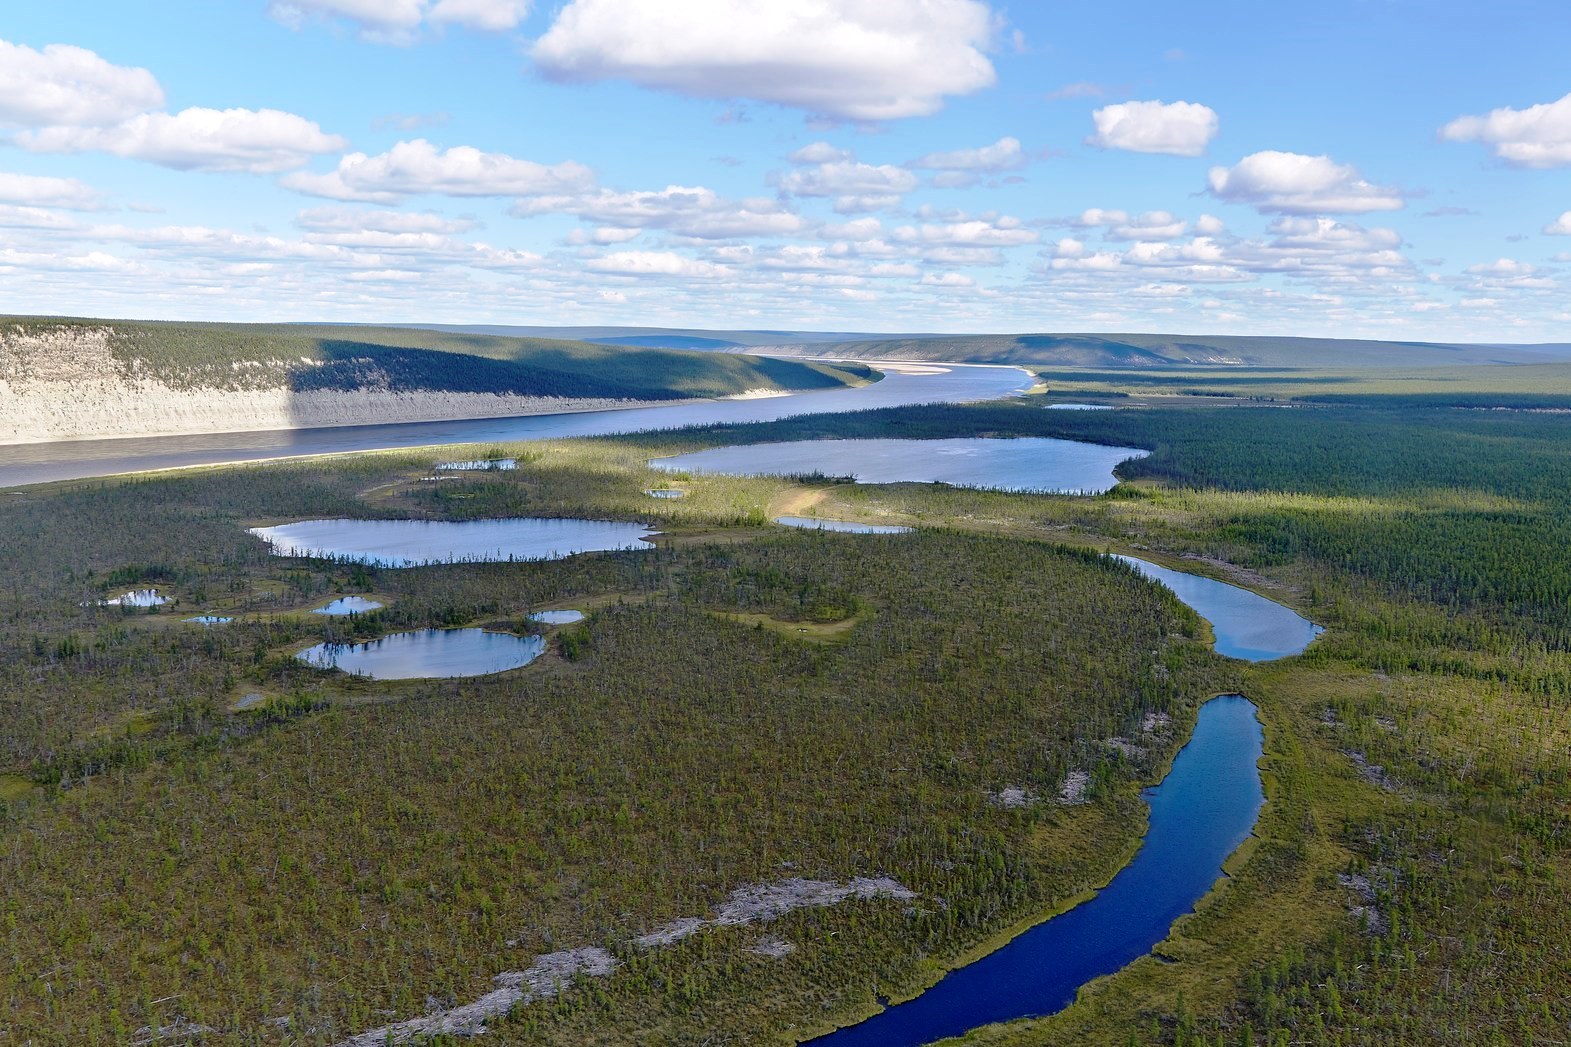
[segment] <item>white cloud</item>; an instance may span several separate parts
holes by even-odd
[[[1473,115],[1459,117],[1446,124],[1440,131],[1441,138],[1448,141],[1477,141],[1491,146],[1496,156],[1516,166],[1532,168],[1549,168],[1571,165],[1571,93],[1554,102],[1536,105],[1520,110],[1503,107],[1481,116]]]
[[[324,133],[317,124],[291,113],[270,110],[188,108],[178,113],[145,113],[108,127],[48,127],[18,135],[18,142],[33,151],[72,153],[97,150],[183,170],[276,172],[300,166],[313,155],[341,150],[346,144],[343,138]]]
[[[828,117],[864,121],[927,115],[940,109],[944,96],[969,93],[993,85],[996,73],[983,51],[994,34],[994,17],[980,0],[940,0],[895,4],[880,0],[690,0],[570,0],[531,53],[546,76],[574,82],[624,78],[644,86],[710,99],[747,98],[796,107]]]
[[[115,66],[91,50],[55,43],[40,50],[0,40],[0,125],[35,127],[58,125],[94,126],[114,123],[164,104],[163,90],[147,69]]]
[[[98,193],[86,184],[74,179],[38,176],[0,172],[0,202],[32,208],[60,208],[72,210],[95,210],[102,204]]]
[[[819,140],[801,148],[788,155],[788,159],[795,164],[821,164],[852,159],[853,153]]]
[[[1086,140],[1088,144],[1101,148],[1194,157],[1201,155],[1218,132],[1218,115],[1206,105],[1188,102],[1132,101],[1096,109],[1092,115],[1097,132]]]
[[[788,172],[779,179],[779,187],[788,194],[809,197],[862,196],[894,197],[914,189],[918,182],[916,176],[903,168],[892,165],[873,165],[851,160],[824,163]]]
[[[1105,238],[1109,240],[1172,240],[1182,235],[1189,229],[1186,222],[1165,211],[1146,212],[1132,218],[1125,211],[1091,208],[1083,212],[1073,225],[1083,228],[1103,228]],[[1217,230],[1201,230],[1212,232]]]
[[[992,173],[1025,167],[1026,159],[1018,139],[1011,137],[1005,137],[990,145],[971,149],[930,153],[911,162],[909,166],[914,168],[947,171]]]
[[[1022,226],[1018,219],[1005,216],[994,221],[976,220],[900,227],[893,232],[894,239],[901,242],[968,247],[1009,247],[1036,242],[1038,233]]]
[[[1332,213],[1360,213],[1403,208],[1405,201],[1402,192],[1393,187],[1375,185],[1365,180],[1354,166],[1335,163],[1329,156],[1314,156],[1276,151],[1263,151],[1248,155],[1231,168],[1215,167],[1209,171],[1209,192],[1220,200],[1253,204],[1262,212],[1290,214]]]
[[[530,6],[528,0],[420,0],[274,0],[267,10],[275,20],[297,30],[309,18],[328,20],[344,19],[358,26],[364,38],[382,43],[405,44],[413,42],[423,24],[441,25],[452,24],[484,31],[497,32],[515,29],[527,14]]]
[[[1571,235],[1571,211],[1566,211],[1560,215],[1558,219],[1544,226],[1543,233],[1551,235]]]
[[[372,231],[394,233],[437,233],[450,234],[464,232],[474,228],[474,220],[466,218],[452,218],[429,212],[411,212],[334,207],[322,207],[300,211],[296,218],[296,225],[303,229],[315,232],[349,232]]]
[[[300,172],[282,179],[282,185],[300,192],[337,200],[393,203],[406,196],[430,193],[470,197],[518,197],[586,191],[595,181],[592,170],[573,161],[547,165],[463,146],[442,150],[422,138],[398,143],[386,152],[375,156],[355,152],[342,157],[336,170],[322,174]]]
[[[711,278],[727,275],[729,271],[725,267],[687,257],[671,252],[626,251],[612,253],[585,262],[585,268],[604,273],[633,276],[669,276]]]
[[[922,286],[952,288],[967,288],[975,286],[975,281],[971,278],[959,273],[950,272],[939,274],[929,273],[924,275],[920,282]]]
[[[704,187],[669,186],[661,191],[614,192],[608,191],[574,197],[544,196],[522,202],[512,210],[517,217],[556,212],[572,213],[586,220],[619,230],[656,228],[699,239],[726,239],[748,236],[771,236],[795,233],[806,227],[801,217],[768,199],[731,201]]]

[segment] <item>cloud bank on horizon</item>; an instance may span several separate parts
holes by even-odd
[[[0,312],[236,320],[416,320],[482,323],[583,323],[897,331],[1152,330],[1526,341],[1571,339],[1571,82],[1559,51],[1571,14],[1558,0],[1507,0],[1503,8],[1440,0],[1423,10],[1336,0],[1312,13],[1273,9],[1251,18],[1123,0],[1075,9],[966,0],[565,0],[244,0],[223,6],[173,0],[150,12],[95,0],[10,10],[0,28]]]

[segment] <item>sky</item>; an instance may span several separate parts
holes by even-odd
[[[0,15],[0,313],[161,319],[634,325],[894,332],[1154,331],[1515,342],[1571,341],[1571,6],[1563,0],[1215,0],[1211,3],[939,0],[164,0],[156,4],[62,0],[6,4]]]

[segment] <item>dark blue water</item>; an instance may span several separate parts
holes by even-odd
[[[949,974],[922,995],[888,1009],[859,1024],[811,1041],[814,1047],[915,1047],[992,1023],[1056,1013],[1073,1001],[1080,986],[1146,955],[1221,877],[1223,861],[1249,836],[1265,797],[1256,763],[1263,752],[1263,734],[1252,703],[1239,695],[1224,695],[1202,705],[1193,735],[1160,785],[1143,793],[1151,809],[1149,830],[1136,857],[1094,898],[1021,934],[999,950]]]
[[[987,366],[954,366],[925,373],[887,373],[881,381],[854,389],[836,389],[760,399],[709,401],[660,407],[503,418],[141,438],[70,441],[0,446],[0,487],[195,465],[237,462],[294,456],[466,443],[483,443],[601,435],[696,425],[772,421],[796,415],[845,412],[926,403],[956,403],[989,400],[1021,393],[1033,378],[1020,368]]]
[[[1212,625],[1216,650],[1223,655],[1253,662],[1266,661],[1301,653],[1323,629],[1284,606],[1248,590],[1212,579],[1173,570],[1133,557],[1114,554],[1113,558],[1130,565],[1143,575],[1169,588],[1178,598]]]

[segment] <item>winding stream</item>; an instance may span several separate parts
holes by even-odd
[[[937,984],[910,1001],[887,1008],[863,1022],[808,1042],[817,1047],[915,1047],[993,1023],[1054,1013],[1072,1003],[1080,987],[1095,978],[1112,973],[1143,956],[1167,936],[1174,921],[1192,909],[1222,875],[1222,863],[1249,835],[1265,800],[1257,763],[1263,752],[1263,733],[1253,704],[1240,695],[1222,695],[1202,705],[1192,737],[1177,756],[1166,779],[1143,794],[1151,809],[1150,826],[1137,855],[1093,898],[1022,933],[1001,948],[944,976]]]

